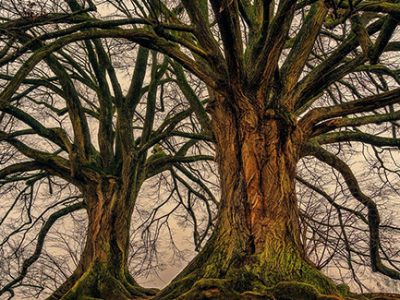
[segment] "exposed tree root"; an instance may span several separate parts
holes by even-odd
[[[298,281],[282,281],[271,287],[258,283],[252,283],[248,286],[246,291],[241,291],[237,289],[238,283],[233,280],[209,278],[207,279],[203,278],[196,281],[189,290],[180,294],[180,288],[186,286],[191,281],[189,277],[179,281],[180,284],[175,284],[173,289],[168,289],[169,293],[162,292],[152,299],[173,300],[171,299],[186,300],[222,300],[226,299],[235,300],[400,300],[400,295],[396,294],[365,294],[361,295],[353,294],[349,291],[348,287],[344,285],[338,285],[336,294],[324,294],[319,287],[311,284]],[[239,284],[244,288],[244,283]]]
[[[346,298],[347,294],[347,290],[336,286],[332,281],[317,270],[306,263],[297,272],[290,275],[286,274],[286,279],[280,274],[271,272],[259,266],[249,265],[238,267],[232,267],[224,274],[218,274],[221,278],[207,278],[198,276],[204,276],[207,272],[203,270],[197,270],[184,276],[180,276],[154,298],[158,300],[170,300],[175,299],[186,300],[209,299],[217,300],[218,299],[243,299],[254,300],[258,299],[285,300],[342,300]],[[205,268],[209,274],[212,267],[209,266]]]
[[[244,291],[240,292],[234,288],[235,283],[233,281],[222,279],[199,279],[190,290],[177,297],[173,293],[165,296],[159,295],[154,299],[168,299],[191,300],[207,299],[212,300],[235,299],[254,300],[260,299],[271,300],[342,300],[346,298],[338,295],[332,295],[322,294],[317,287],[305,283],[292,281],[281,282],[272,287],[268,287],[258,284],[254,286],[250,286],[246,287],[253,290]]]
[[[131,293],[133,296],[140,297],[145,297],[145,298],[156,295],[159,291],[159,289],[153,288],[146,288],[139,285],[129,273],[130,272],[125,272],[125,277],[124,284]]]
[[[381,294],[359,295],[351,293],[349,287],[343,284],[336,284],[295,251],[289,247],[280,252],[267,252],[250,255],[242,251],[235,251],[240,247],[219,247],[218,239],[214,236],[199,255],[164,289],[152,299],[157,300],[223,300],[227,299],[232,300],[362,300],[389,300],[400,299],[399,295]]]
[[[280,280],[274,284],[270,281],[261,278],[254,271],[248,272],[249,268],[237,268],[226,273],[226,278],[202,278],[196,277],[196,273],[191,273],[183,277],[179,277],[164,290],[157,294],[158,289],[147,289],[142,287],[129,275],[118,278],[104,267],[95,266],[89,269],[61,299],[66,300],[129,300],[133,299],[174,300],[275,300],[391,300],[400,299],[399,295],[391,294],[372,294],[358,295],[350,293],[349,288],[344,285],[336,285],[317,270],[313,270],[309,276],[303,276],[293,275],[291,280]],[[311,266],[303,267],[303,272]],[[197,270],[197,276],[203,272]],[[269,277],[274,278],[271,273]]]
[[[52,296],[47,299],[52,300],[52,299],[73,300],[89,299],[118,300],[147,299],[157,293],[158,289],[146,289],[137,284],[135,280],[129,275],[125,275],[124,271],[122,275],[117,276],[108,270],[106,267],[99,264],[95,264],[87,270],[64,295],[56,297]]]

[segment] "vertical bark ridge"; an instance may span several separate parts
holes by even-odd
[[[155,299],[336,299],[342,299],[334,283],[317,270],[305,257],[300,238],[299,214],[294,183],[302,136],[301,130],[296,126],[296,122],[289,112],[277,109],[269,109],[262,114],[256,114],[258,110],[254,107],[258,102],[240,94],[230,102],[225,99],[217,99],[209,109],[212,117],[212,128],[216,140],[217,158],[221,181],[221,195],[219,222],[215,231],[203,250],[167,288],[162,291]]]

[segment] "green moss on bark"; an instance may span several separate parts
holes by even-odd
[[[286,282],[281,282],[277,284],[277,285],[270,289],[271,293],[275,296],[277,300],[339,300],[344,298],[334,295],[325,295],[320,293],[318,287],[311,284],[301,282],[291,281]]]
[[[199,257],[175,280],[155,298],[164,300],[175,299],[257,299],[298,300],[338,300],[343,299],[348,292],[346,288],[338,288],[334,282],[302,258],[291,253],[280,257],[278,261],[272,262],[272,258],[267,258],[263,255],[252,255],[232,258],[229,267],[222,271],[220,265],[226,265],[226,261],[218,261],[215,256],[207,255],[207,259]],[[200,260],[203,265],[199,264]],[[217,255],[219,259],[222,257]]]
[[[91,266],[81,277],[75,284],[61,299],[62,300],[102,299],[105,300],[113,299],[118,300],[129,300],[137,298],[143,299],[150,295],[154,295],[157,290],[153,289],[146,289],[139,286],[135,281],[134,284],[129,283],[125,275],[120,278],[118,278],[110,272],[111,269],[105,264],[96,263]]]

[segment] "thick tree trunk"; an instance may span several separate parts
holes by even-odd
[[[157,291],[140,287],[129,273],[127,266],[127,257],[128,253],[130,224],[136,193],[128,195],[119,189],[117,182],[113,179],[105,179],[100,183],[87,186],[84,191],[89,222],[88,226],[86,243],[77,268],[71,276],[49,299],[79,299],[83,297],[101,299],[128,299],[143,298]]]
[[[156,299],[337,299],[341,299],[340,293],[334,283],[319,272],[305,256],[300,239],[299,212],[296,198],[294,178],[302,139],[302,134],[289,114],[278,110],[269,109],[260,116],[245,100],[239,108],[227,109],[228,105],[221,103],[212,110],[214,134],[217,142],[217,149],[222,195],[218,227],[204,249],[174,281],[158,295]]]

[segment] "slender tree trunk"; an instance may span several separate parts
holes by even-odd
[[[133,299],[137,296],[141,298],[155,293],[155,290],[141,288],[129,273],[127,266],[129,239],[130,222],[137,193],[133,191],[129,195],[122,191],[114,179],[104,179],[102,182],[87,186],[84,191],[89,222],[88,226],[86,243],[77,268],[71,276],[49,299],[80,299],[85,296],[100,299]]]
[[[300,239],[299,213],[295,190],[295,177],[296,167],[299,157],[302,134],[289,114],[276,109],[269,109],[261,115],[246,101],[238,102],[240,107],[230,107],[221,101],[211,111],[213,119],[213,131],[216,139],[217,157],[221,181],[221,205],[219,213],[219,223],[216,230],[203,250],[171,284],[158,295],[157,299],[337,299],[341,299],[334,283],[319,272],[306,258]]]

